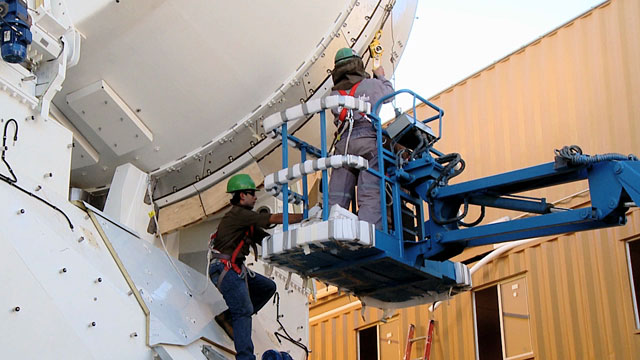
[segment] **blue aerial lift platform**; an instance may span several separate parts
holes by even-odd
[[[317,226],[326,223],[325,230],[297,228],[288,224],[286,215],[281,233],[276,233],[263,247],[263,257],[269,262],[287,268],[307,277],[312,277],[378,303],[431,302],[471,288],[470,276],[465,265],[447,260],[469,247],[550,235],[625,225],[627,208],[640,203],[640,161],[633,155],[608,154],[592,156],[586,155],[576,146],[556,150],[555,161],[540,165],[452,185],[447,182],[464,171],[464,161],[459,154],[443,154],[433,147],[442,135],[443,110],[409,90],[400,90],[382,99],[370,109],[369,104],[347,96],[331,96],[275,114],[265,120],[265,129],[272,135],[282,138],[283,170],[264,179],[267,190],[283,199],[304,204],[305,218],[309,207],[306,174],[322,170],[323,217]],[[328,168],[348,165],[369,172],[379,177],[380,199],[383,217],[382,228],[368,231],[360,225],[360,230],[353,232],[353,237],[332,235],[336,226],[358,226],[358,222],[334,224],[329,216],[328,189]],[[331,107],[342,107],[354,111],[366,112],[376,130],[379,169],[368,168],[352,156],[327,156],[326,111]],[[523,192],[543,188],[588,179],[591,201],[590,206],[577,209],[558,209],[544,199],[517,195]],[[434,110],[434,115],[422,121],[406,113],[398,115],[390,125],[383,129],[378,113],[383,101],[403,93],[413,96],[413,115],[418,99]],[[321,149],[317,148],[287,132],[287,121],[320,113]],[[482,224],[486,208],[506,209],[536,214],[531,217],[491,224]],[[301,164],[288,168],[290,146],[301,151]],[[480,207],[480,217],[472,221],[465,220],[471,205]],[[292,193],[287,184],[298,179],[302,180],[302,194]],[[427,124],[438,120],[437,135]],[[319,160],[306,160],[307,154]]]

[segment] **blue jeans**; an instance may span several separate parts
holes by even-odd
[[[259,311],[270,299],[274,294],[276,290],[276,284],[270,279],[257,273],[252,277],[246,274],[247,279],[240,277],[234,270],[229,270],[224,277],[218,289],[221,293],[229,309],[234,335],[234,342],[237,360],[255,360],[254,347],[251,338],[252,321],[251,316]],[[220,262],[213,262],[209,267],[209,271],[210,279],[217,288],[219,277],[224,269],[224,265]]]

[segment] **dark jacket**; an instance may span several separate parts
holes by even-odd
[[[238,264],[242,263],[248,254],[252,245],[261,244],[263,238],[269,235],[264,229],[269,227],[269,223],[270,213],[258,213],[238,205],[234,205],[229,212],[226,213],[219,224],[216,238],[214,242],[214,248],[224,254],[232,255],[240,242],[244,239],[245,243],[242,248],[242,250],[238,256],[236,262]],[[251,226],[253,226],[253,231],[251,234]]]

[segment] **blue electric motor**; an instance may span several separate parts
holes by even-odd
[[[265,352],[264,352],[261,358],[263,360],[293,360],[289,353],[285,352],[279,352],[275,350],[269,350]]]
[[[0,2],[0,15],[1,19],[0,34],[1,45],[0,50],[4,61],[11,63],[19,63],[24,62],[27,56],[27,47],[32,41],[32,35],[30,30],[31,20],[27,10],[27,4],[25,0],[6,0]]]

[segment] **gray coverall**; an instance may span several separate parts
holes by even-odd
[[[358,195],[357,199],[359,219],[376,225],[379,230],[382,226],[380,188],[379,178],[368,172],[345,168],[337,168],[332,171],[329,186],[329,205],[337,204],[347,210],[355,194],[355,187],[358,186]],[[349,154],[362,156],[368,160],[370,169],[378,169],[378,161],[376,141],[376,133],[372,126],[371,122],[358,113],[353,113],[354,122],[347,152]],[[368,102],[373,106],[378,100],[394,91],[391,82],[383,77],[375,79],[366,79],[362,80],[356,91],[354,96]],[[343,155],[345,148],[348,132],[348,124],[344,124],[347,128],[336,145],[335,154]],[[331,109],[335,117],[334,123],[339,126],[339,113],[338,109]],[[330,95],[338,95],[339,91],[332,91]],[[387,102],[393,101],[390,98]]]

